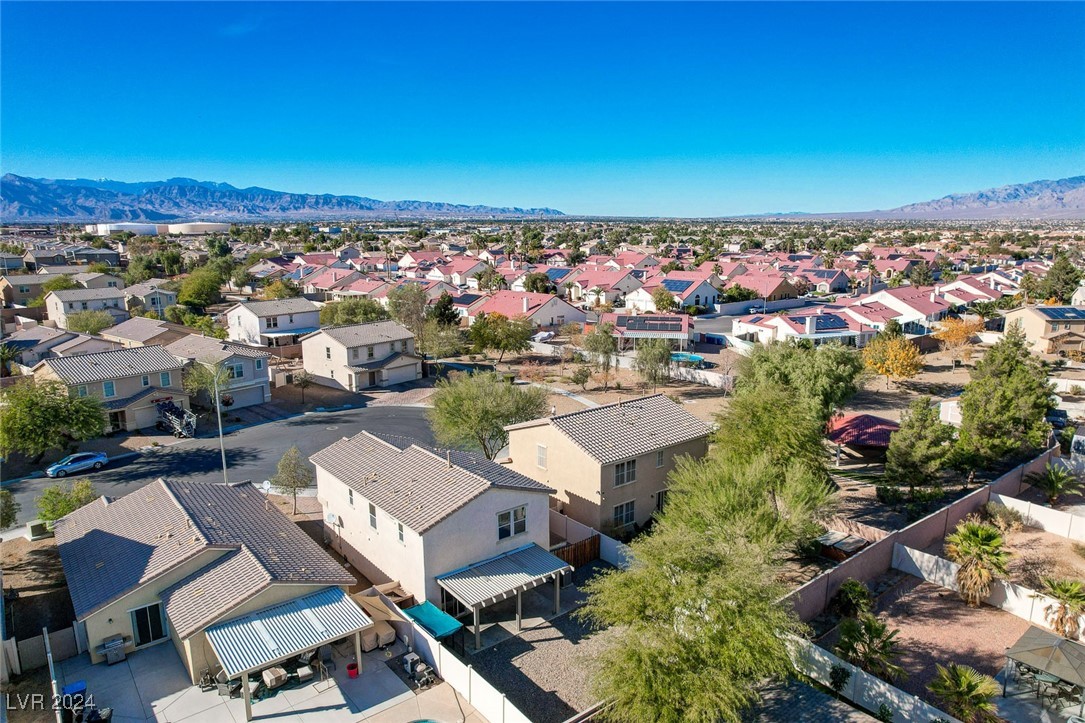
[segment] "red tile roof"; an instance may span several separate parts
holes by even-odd
[[[828,426],[828,439],[836,444],[852,446],[888,447],[891,434],[899,429],[899,424],[890,420],[867,414],[853,414],[832,419]]]

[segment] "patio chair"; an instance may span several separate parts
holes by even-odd
[[[320,649],[320,662],[326,669],[328,668],[337,669],[334,659],[334,651],[331,645],[323,645]]]
[[[1069,684],[1059,685],[1058,699],[1062,707],[1068,707],[1072,705],[1081,705],[1085,700],[1082,689],[1078,686]]]
[[[224,670],[220,670],[215,677],[216,688],[219,696],[236,697],[240,697],[242,681],[240,679],[234,680],[229,680]]]

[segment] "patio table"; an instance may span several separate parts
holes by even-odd
[[[1039,673],[1034,676],[1038,684],[1037,689],[1037,696],[1042,698],[1045,688],[1052,686],[1061,681],[1060,677],[1047,673]]]

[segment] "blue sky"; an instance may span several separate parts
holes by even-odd
[[[825,211],[885,208],[960,191],[1085,173],[1085,3],[661,3],[479,3],[4,3],[0,7],[0,169],[22,175],[149,180],[181,175],[286,190],[554,208],[578,214],[694,216],[789,210]]]

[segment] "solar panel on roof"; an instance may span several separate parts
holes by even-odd
[[[848,326],[844,320],[834,315],[821,315],[816,317],[815,325],[815,329],[821,331],[844,329]]]
[[[1051,319],[1064,320],[1085,320],[1085,309],[1073,307],[1038,307],[1041,313]]]
[[[550,268],[545,271],[548,278],[553,281],[563,278],[571,272],[571,269],[563,268]]]
[[[672,279],[663,279],[662,286],[673,293],[681,293],[690,287],[693,283],[693,281]]]

